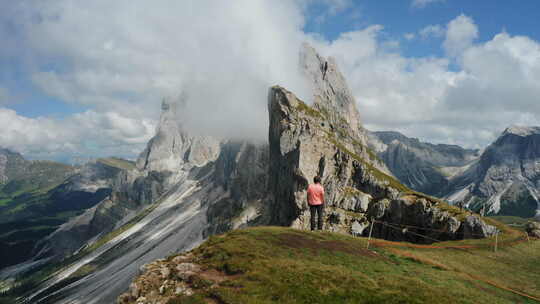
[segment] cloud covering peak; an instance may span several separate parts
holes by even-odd
[[[540,110],[537,101],[540,91],[540,48],[538,42],[528,37],[502,32],[485,41],[478,41],[480,29],[471,16],[459,15],[445,25],[427,24],[417,30],[418,37],[441,37],[442,56],[408,57],[403,55],[401,41],[389,34],[381,24],[364,24],[330,41],[315,33],[304,33],[307,7],[314,3],[326,5],[329,15],[345,11],[352,1],[327,0],[264,1],[260,0],[212,1],[208,0],[172,1],[75,1],[61,0],[39,2],[23,0],[4,4],[0,16],[0,62],[9,62],[5,69],[22,75],[32,89],[61,102],[82,107],[82,111],[60,119],[47,116],[25,117],[9,108],[13,89],[0,81],[0,146],[9,147],[35,157],[57,158],[75,154],[97,156],[114,155],[135,157],[154,132],[162,98],[183,93],[187,96],[186,106],[180,113],[184,125],[193,131],[217,136],[266,139],[267,133],[266,95],[268,87],[280,83],[304,99],[310,100],[310,92],[298,68],[298,51],[302,42],[309,41],[324,55],[335,57],[357,100],[360,113],[367,127],[376,130],[395,130],[429,141],[460,144],[469,147],[484,147],[507,126],[513,124],[539,124]],[[416,35],[409,35],[411,43]]]

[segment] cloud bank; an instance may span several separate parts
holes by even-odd
[[[540,105],[536,100],[540,92],[540,44],[532,39],[503,32],[486,41],[478,42],[479,29],[471,17],[461,15],[444,25],[430,25],[418,30],[418,35],[441,37],[445,57],[412,58],[401,55],[399,41],[388,35],[382,25],[371,25],[357,31],[343,33],[334,41],[325,41],[320,35],[303,33],[307,7],[315,2],[327,6],[330,14],[346,9],[352,2],[341,0],[264,1],[260,0],[214,1],[89,1],[79,2],[59,0],[55,1],[11,1],[0,13],[0,44],[7,46],[0,50],[0,61],[14,60],[34,87],[55,99],[85,107],[86,111],[60,119],[45,117],[32,118],[21,116],[9,108],[10,91],[0,83],[0,145],[20,151],[34,158],[55,158],[78,155],[135,157],[153,134],[162,98],[185,92],[189,101],[180,116],[187,128],[202,133],[228,137],[265,139],[267,135],[266,93],[269,86],[280,83],[304,99],[309,99],[309,90],[297,68],[298,48],[303,41],[310,41],[325,55],[335,56],[357,99],[359,109],[366,127],[377,130],[395,130],[433,142],[458,144],[470,147],[484,147],[505,127],[512,124],[539,124]]]
[[[441,47],[446,51],[447,57],[408,58],[393,49],[384,48],[383,31],[382,26],[371,26],[364,30],[342,34],[337,40],[330,42],[321,41],[319,47],[325,54],[335,56],[343,69],[355,95],[364,122],[368,128],[376,130],[398,130],[407,135],[438,143],[452,143],[475,148],[483,148],[498,136],[508,125],[540,125],[540,105],[538,98],[540,91],[540,58],[540,43],[524,36],[515,36],[502,32],[485,42],[476,42],[479,30],[473,19],[461,14],[444,26],[444,40]]]

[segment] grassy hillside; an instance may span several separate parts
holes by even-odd
[[[96,161],[98,162],[111,167],[123,170],[131,170],[136,168],[135,163],[135,162],[119,158],[113,157],[109,157],[111,158],[101,158]]]
[[[536,303],[535,298],[540,300],[540,241],[522,242],[523,234],[506,228],[497,252],[493,252],[492,240],[471,240],[440,243],[434,246],[392,242],[376,240],[367,251],[366,239],[325,232],[316,233],[286,228],[272,227],[259,227],[235,231],[219,236],[214,236],[187,255],[170,257],[166,260],[156,262],[147,267],[147,271],[135,281],[141,290],[141,295],[149,299],[157,298],[169,304],[180,303],[490,303]],[[186,262],[200,265],[202,269],[187,278],[175,270],[179,264]],[[159,271],[165,267],[173,269],[166,285]],[[193,290],[194,294],[189,296],[177,294],[179,286]]]

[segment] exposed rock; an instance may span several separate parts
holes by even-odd
[[[171,270],[167,267],[162,267],[161,270],[161,277],[165,279],[169,278],[171,274]]]
[[[453,202],[463,202],[471,209],[478,211],[484,208],[486,214],[494,214],[518,216],[529,218],[540,214],[540,127],[510,127],[504,131],[500,137],[485,150],[478,162],[461,174],[453,179],[449,187],[446,197]]]
[[[525,229],[529,236],[540,238],[540,223],[535,221],[530,221],[526,223]]]
[[[491,236],[497,233],[497,229],[493,226],[485,224],[478,216],[467,216],[465,220],[462,225],[462,229],[461,233],[463,234],[463,238],[483,238]]]
[[[300,53],[300,65],[302,69],[308,77],[312,84],[315,101],[315,108],[328,115],[327,119],[337,126],[343,127],[346,125],[357,135],[362,144],[366,144],[366,140],[363,128],[361,125],[360,115],[357,109],[355,100],[344,78],[340,72],[334,58],[331,57],[326,59],[319,55],[313,47],[306,43],[303,43]],[[324,70],[326,65],[327,70]]]
[[[437,207],[438,202],[419,197],[388,174],[385,167],[363,142],[364,131],[359,124],[350,124],[355,120],[357,111],[350,111],[350,107],[354,107],[354,99],[350,94],[342,77],[333,74],[340,74],[335,68],[329,69],[325,77],[313,77],[315,90],[315,103],[313,107],[307,105],[290,92],[278,86],[270,88],[268,101],[270,124],[269,136],[270,152],[270,176],[269,185],[273,200],[271,204],[272,224],[287,225],[303,229],[309,229],[309,212],[306,202],[306,188],[316,175],[321,176],[326,192],[327,209],[324,228],[328,230],[350,233],[354,224],[357,232],[359,227],[355,224],[355,218],[361,220],[365,218],[379,220],[374,230],[374,236],[392,240],[403,240],[428,243],[439,240],[459,239],[458,230],[461,224],[459,220]],[[324,63],[323,59],[308,49],[308,54],[304,60]],[[308,74],[324,73],[316,69],[309,69]],[[345,100],[335,100],[347,95]],[[328,67],[334,65],[330,60]],[[361,193],[367,195],[362,198]]]
[[[137,161],[137,168],[141,170],[162,172],[167,171],[175,172],[181,170],[185,163],[197,166],[203,166],[207,163],[216,159],[219,154],[220,143],[216,139],[206,136],[198,137],[189,136],[180,124],[177,111],[181,107],[186,103],[185,95],[181,95],[177,100],[173,98],[164,99],[162,103],[162,112],[155,136],[151,139],[146,148],[141,154]]]
[[[369,227],[369,223],[366,222],[360,223],[358,221],[354,221],[352,225],[351,226],[351,234],[354,236],[362,236],[364,232],[365,229]]]
[[[394,176],[407,186],[412,189],[432,195],[444,195],[451,178],[460,172],[464,170],[479,157],[479,150],[465,149],[455,145],[433,144],[422,142],[415,138],[409,138],[398,132],[369,132],[368,141],[369,146],[373,149],[389,168]]]

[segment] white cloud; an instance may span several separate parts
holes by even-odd
[[[0,32],[0,45],[18,45],[10,50],[3,50],[0,56],[14,56],[27,68],[34,85],[47,94],[62,101],[86,106],[102,116],[109,112],[120,113],[128,119],[156,121],[161,98],[185,89],[190,97],[186,111],[182,113],[188,128],[220,136],[267,138],[266,92],[271,85],[283,83],[303,97],[307,96],[307,87],[297,68],[298,49],[305,36],[302,31],[304,20],[302,8],[307,1],[282,1],[240,0],[230,2],[193,0],[187,1],[166,0],[155,2],[123,0],[111,2],[106,0],[75,2],[66,0],[50,1],[21,1],[10,3],[0,15],[1,19],[17,27],[12,33]],[[349,7],[351,1],[339,0],[324,0],[332,15]],[[110,125],[117,129],[119,135],[130,136],[124,133],[130,125]],[[93,126],[104,129],[100,124]]]
[[[540,110],[536,101],[540,91],[540,50],[538,42],[525,37],[502,33],[487,42],[477,43],[478,30],[472,18],[461,15],[448,24],[443,46],[447,57],[408,58],[401,55],[399,43],[389,38],[382,25],[372,25],[358,31],[343,33],[334,41],[326,41],[320,37],[308,37],[302,31],[307,0],[286,1],[239,0],[234,2],[196,1],[162,1],[158,4],[144,1],[93,1],[77,2],[60,0],[56,1],[24,1],[3,7],[0,17],[18,26],[10,36],[0,27],[0,56],[11,57],[20,52],[19,59],[30,74],[34,84],[48,94],[66,102],[85,105],[91,110],[61,119],[23,117],[6,108],[0,108],[0,144],[35,156],[76,154],[91,155],[135,155],[153,133],[161,98],[185,90],[190,99],[182,116],[187,126],[200,132],[226,136],[267,138],[267,120],[266,95],[269,85],[282,84],[305,99],[309,95],[297,70],[298,46],[305,40],[311,40],[323,54],[335,56],[358,102],[358,108],[368,128],[383,130],[396,130],[431,141],[483,147],[509,124],[539,124]],[[440,28],[429,30],[430,34],[439,33]],[[457,63],[457,68],[449,69],[450,62]]]
[[[449,55],[454,56],[459,55],[463,51],[472,45],[473,41],[478,37],[478,29],[472,18],[469,17],[462,14],[450,22],[447,27],[446,37],[443,46],[446,51]]]
[[[2,132],[0,138],[0,146],[18,151],[32,158],[61,158],[69,155],[120,156],[129,157],[139,152],[142,147],[153,135],[155,127],[151,120],[146,119],[139,120],[126,117],[114,112],[99,113],[92,111],[77,114],[63,120],[59,120],[45,117],[31,118],[18,115],[15,111],[5,108],[0,108],[0,128]]]
[[[411,3],[411,7],[416,8],[423,8],[431,4],[444,2],[447,0],[413,0]]]
[[[412,40],[417,36],[413,33],[405,33],[404,36],[405,39],[408,40]]]
[[[353,1],[351,0],[320,0],[322,1],[328,5],[328,13],[331,15],[335,15],[352,7],[353,5]]]
[[[376,130],[395,130],[436,143],[453,143],[469,147],[484,148],[506,127],[513,124],[540,125],[540,105],[537,101],[540,91],[540,43],[527,37],[510,35],[504,32],[483,43],[475,43],[478,31],[471,17],[459,16],[449,23],[447,38],[443,45],[453,51],[451,57],[408,58],[401,55],[398,49],[385,49],[386,37],[382,27],[373,26],[364,30],[343,34],[333,42],[318,41],[319,47],[326,55],[332,55],[336,57],[356,98],[362,118],[367,127]],[[458,69],[448,67],[455,60]]]
[[[423,38],[426,39],[430,37],[443,37],[445,34],[445,29],[439,25],[428,25],[419,31],[419,35]]]

